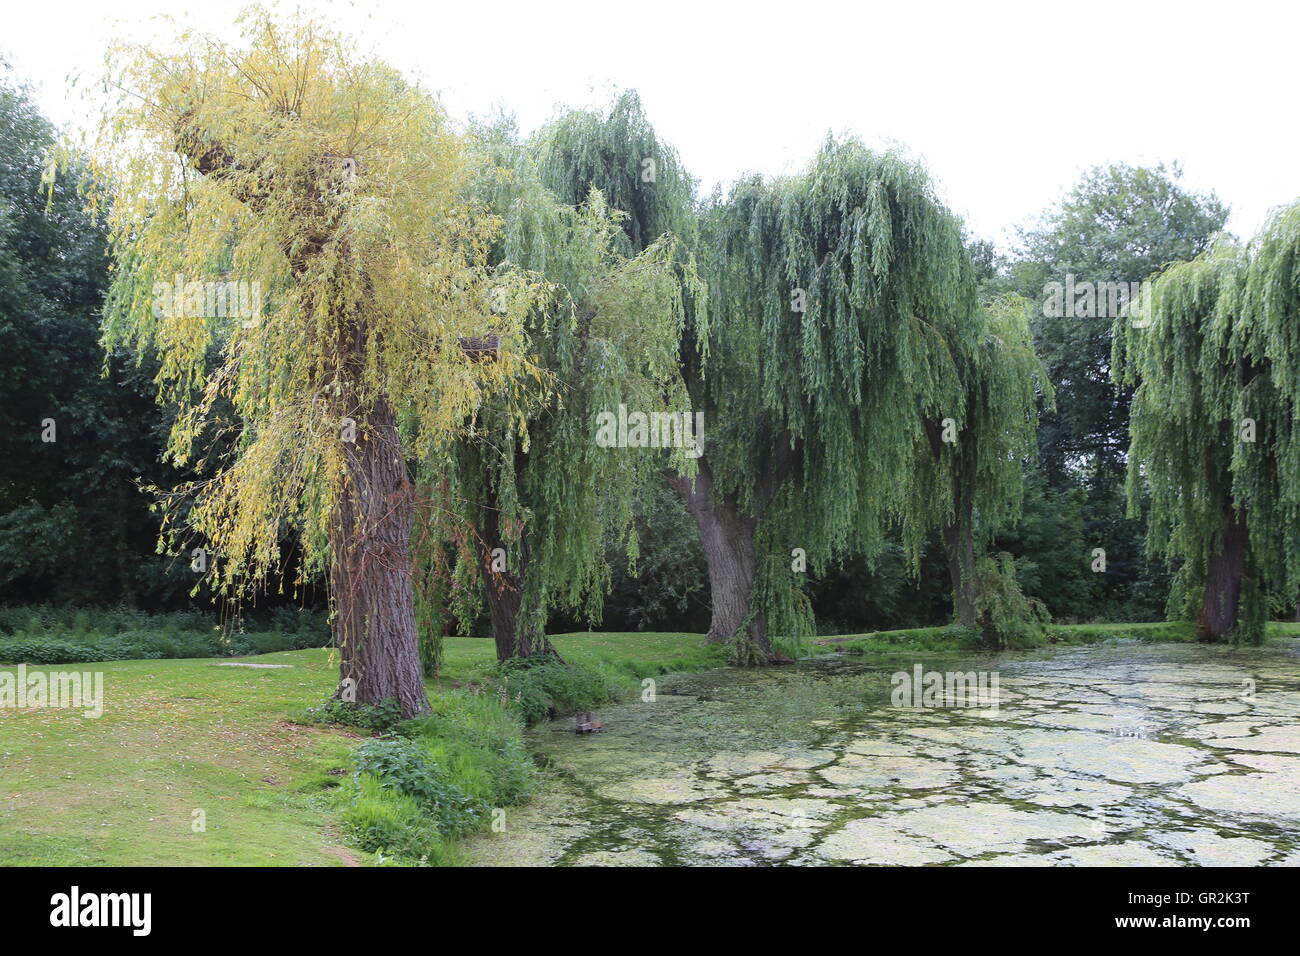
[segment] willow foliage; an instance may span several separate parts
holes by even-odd
[[[542,129],[536,138],[540,178],[563,201],[575,205],[584,201],[591,187],[600,188],[609,206],[622,212],[622,237],[617,244],[623,255],[634,255],[668,233],[690,248],[694,246],[697,225],[693,202],[695,185],[674,149],[658,137],[634,91],[627,91],[618,97],[608,112],[581,110],[568,111]]]
[[[1113,363],[1118,380],[1135,384],[1128,482],[1131,508],[1136,508],[1144,485],[1152,495],[1147,549],[1182,562],[1170,607],[1171,616],[1185,617],[1206,587],[1208,564],[1223,548],[1227,526],[1234,521],[1246,525],[1247,549],[1235,637],[1256,642],[1262,638],[1269,588],[1291,598],[1300,584],[1300,447],[1297,415],[1300,395],[1300,203],[1276,212],[1247,248],[1222,236],[1199,258],[1169,267],[1145,289],[1140,323],[1118,322]]]
[[[923,469],[932,465],[950,474],[973,504],[975,545],[978,550],[990,544],[994,535],[1019,520],[1023,498],[1023,465],[1036,459],[1039,402],[1049,409],[1055,405],[1055,391],[1042,362],[1035,352],[1030,322],[1032,303],[1019,295],[1001,295],[982,305],[972,318],[980,337],[973,351],[957,356],[958,374],[964,393],[964,417],[958,439],[939,461],[918,453]]]
[[[522,142],[509,121],[478,126],[474,135],[484,163],[474,191],[504,224],[488,252],[501,277],[521,274],[542,285],[547,293],[528,314],[524,329],[536,362],[548,372],[556,386],[546,402],[530,412],[492,399],[476,415],[474,436],[458,444],[449,475],[469,519],[483,507],[493,512],[507,556],[507,570],[521,577],[521,629],[540,634],[550,609],[559,607],[597,620],[611,580],[603,546],[607,538],[621,538],[631,559],[636,559],[633,504],[664,467],[693,468],[685,448],[663,453],[654,449],[600,447],[596,441],[597,414],[617,411],[620,404],[641,412],[690,413],[690,401],[677,366],[678,343],[688,319],[687,298],[702,308],[706,297],[690,255],[675,236],[663,234],[634,249],[629,247],[626,230],[630,217],[594,188],[574,204],[555,194],[543,181],[543,163],[554,160],[553,130],[544,130],[531,143]],[[460,564],[462,580],[478,578],[486,561]],[[517,432],[509,425],[526,415],[527,427]]]
[[[501,224],[465,195],[472,170],[467,150],[435,99],[384,63],[353,56],[339,37],[313,21],[278,22],[259,9],[241,19],[242,39],[233,45],[187,31],[165,52],[123,45],[111,53],[115,97],[96,144],[92,194],[107,210],[117,264],[105,316],[105,342],[157,354],[159,399],[179,409],[166,452],[173,462],[207,468],[208,476],[184,490],[187,522],[217,557],[216,583],[232,589],[263,578],[276,568],[284,535],[300,536],[309,570],[323,566],[330,521],[346,478],[342,434],[352,416],[365,426],[365,410],[387,405],[401,422],[403,446],[393,453],[422,460],[448,444],[489,396],[516,412],[550,388],[544,376],[524,358],[527,341],[522,321],[543,291],[522,277],[509,285],[504,308],[493,312],[491,292],[504,281],[489,268],[488,251]],[[204,282],[249,282],[260,293],[260,315],[212,315],[197,307],[168,308],[169,292],[188,296]],[[498,334],[503,344],[498,362],[467,362],[459,338]]]
[[[958,366],[972,361],[980,342],[975,286],[958,219],[938,201],[926,171],[896,153],[874,153],[855,140],[831,139],[803,175],[774,180],[745,179],[707,212],[704,225],[714,315],[710,325],[710,372],[705,381],[709,460],[720,493],[735,496],[743,513],[759,514],[765,478],[783,447],[801,452],[791,479],[763,514],[757,537],[766,554],[765,576],[758,589],[777,633],[809,623],[791,592],[788,553],[802,546],[814,571],[845,550],[876,554],[891,519],[905,526],[914,562],[925,532],[951,511],[951,485],[938,470],[916,471],[917,450],[927,445],[924,420],[950,418],[963,425],[966,407]]]

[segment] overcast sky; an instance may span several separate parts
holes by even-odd
[[[392,2],[303,4],[324,13],[364,45],[440,93],[451,113],[462,116],[504,105],[530,130],[561,106],[606,103],[617,89],[636,88],[660,134],[672,142],[705,190],[751,171],[777,173],[798,170],[830,131],[856,133],[872,144],[900,143],[926,160],[948,201],[976,233],[1006,244],[1014,230],[1055,200],[1092,164],[1180,160],[1191,188],[1214,191],[1233,208],[1228,228],[1249,238],[1270,207],[1300,198],[1300,121],[1295,102],[1300,86],[1300,5],[1290,2],[1177,3],[1095,2],[1054,6],[1041,2],[751,2],[730,4],[665,0]],[[32,0],[4,9],[0,53],[35,90],[46,115],[63,127],[84,122],[85,110],[69,92],[68,75],[97,76],[110,37],[142,35],[154,14],[181,15],[182,6],[160,0]],[[242,0],[205,0],[184,16],[205,29],[230,36]]]

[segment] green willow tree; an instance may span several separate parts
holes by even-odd
[[[522,409],[532,382],[520,320],[541,290],[516,280],[504,314],[492,312],[490,294],[501,282],[486,261],[496,222],[464,198],[471,171],[467,150],[433,97],[382,62],[357,58],[340,38],[313,21],[279,22],[260,9],[242,18],[243,38],[237,45],[186,32],[164,51],[123,46],[114,54],[115,88],[122,91],[102,129],[92,195],[106,206],[116,264],[105,319],[105,343],[157,356],[159,401],[179,408],[166,451],[171,461],[206,473],[170,502],[171,543],[206,547],[214,584],[235,594],[266,580],[280,564],[282,539],[301,541],[304,575],[327,571],[341,673],[340,696],[368,705],[394,699],[405,717],[427,711],[414,616],[410,541],[415,505],[408,467],[447,446],[488,396]],[[470,361],[461,341],[486,335],[499,337],[495,361]],[[260,309],[213,308],[209,296],[229,289],[234,282]]]
[[[1181,563],[1168,606],[1172,619],[1195,617],[1200,640],[1261,642],[1271,592],[1293,597],[1300,582],[1300,438],[1296,414],[1300,404],[1300,292],[1300,203],[1275,213],[1250,245],[1244,248],[1225,237],[1193,261],[1174,265],[1153,280],[1141,304],[1140,321],[1117,321],[1113,365],[1119,382],[1135,385],[1128,487],[1132,507],[1148,489],[1151,502],[1147,549]]]
[[[960,368],[977,366],[982,337],[973,271],[958,219],[937,201],[927,173],[895,153],[875,153],[854,140],[831,140],[802,175],[769,181],[756,177],[743,181],[707,211],[703,225],[711,299],[710,374],[694,382],[693,398],[706,414],[706,449],[697,479],[684,489],[701,528],[714,586],[713,640],[732,640],[738,659],[761,661],[773,656],[770,633],[793,635],[811,631],[811,612],[796,582],[800,561],[817,573],[837,554],[878,554],[890,524],[899,525],[913,569],[928,531],[954,519],[954,486],[947,464],[918,465],[933,452],[929,429],[948,418],[959,436],[967,413]]]
[[[964,626],[982,626],[986,643],[999,644],[1003,641],[990,617],[980,613],[984,594],[1000,590],[1014,595],[1018,589],[1011,580],[999,583],[982,580],[987,574],[1001,574],[1006,562],[987,563],[982,556],[996,534],[1019,520],[1024,493],[1024,467],[1036,458],[1039,401],[1050,409],[1054,403],[1054,390],[1034,349],[1029,317],[1032,304],[1017,295],[1002,295],[981,306],[971,320],[978,324],[980,338],[973,350],[954,355],[963,391],[963,417],[959,431],[954,418],[950,430],[930,416],[924,420],[928,449],[918,456],[917,469],[939,471],[920,480],[923,486],[937,479],[950,481],[952,513],[942,524],[942,536],[954,601],[954,618]]]
[[[561,201],[575,206],[583,203],[592,189],[600,190],[610,208],[621,211],[622,236],[617,239],[618,252],[632,257],[666,234],[674,236],[683,244],[682,256],[695,247],[698,229],[694,198],[695,185],[674,149],[656,135],[635,92],[629,91],[619,96],[608,111],[578,110],[566,112],[539,132],[536,145],[541,179]],[[693,335],[689,325],[685,333]]]
[[[476,192],[504,224],[487,253],[500,277],[523,273],[548,290],[529,312],[524,329],[535,362],[549,373],[556,386],[529,411],[489,398],[475,416],[473,434],[460,441],[446,466],[432,462],[429,474],[446,482],[460,519],[476,531],[479,548],[458,561],[459,594],[470,595],[481,582],[499,660],[556,654],[544,633],[548,612],[555,608],[598,620],[611,577],[604,543],[620,539],[631,561],[637,556],[633,506],[638,496],[652,493],[662,467],[691,468],[685,447],[664,454],[650,448],[602,447],[597,441],[597,418],[603,411],[616,415],[620,405],[643,414],[689,412],[690,406],[675,360],[687,317],[686,296],[701,307],[705,296],[689,257],[669,233],[648,238],[645,244],[626,242],[628,215],[611,208],[598,188],[584,192],[579,205],[560,200],[543,182],[538,164],[551,154],[555,129],[544,130],[532,144],[521,144],[510,121],[479,127],[476,138],[486,159]],[[458,615],[463,623],[474,618],[463,607]]]
[[[953,488],[972,483],[969,501],[991,492],[1017,501],[1019,459],[1006,470],[995,452],[968,460],[966,474],[945,448],[933,462],[926,423],[963,418],[966,395],[958,367],[988,375],[969,384],[976,400],[985,392],[1012,400],[1010,406],[986,406],[982,422],[1013,429],[1001,438],[1019,449],[1034,415],[1023,405],[1035,379],[1020,376],[1012,386],[993,360],[980,361],[981,350],[1015,350],[1011,368],[1023,373],[1026,336],[983,334],[972,269],[957,220],[936,201],[925,172],[893,155],[875,155],[853,142],[828,144],[808,174],[774,182],[750,179],[708,205],[696,240],[691,182],[675,152],[658,138],[633,94],[627,94],[606,114],[586,110],[567,115],[549,130],[542,173],[555,192],[574,203],[593,185],[630,214],[624,225],[628,250],[665,231],[683,237],[704,264],[712,312],[705,332],[688,323],[678,356],[694,409],[705,411],[705,453],[694,476],[665,472],[697,523],[708,568],[712,605],[709,640],[732,643],[735,659],[760,663],[775,656],[769,635],[810,633],[812,614],[792,569],[800,560],[821,569],[834,555],[856,551],[877,554],[890,523],[903,525],[913,570],[928,531],[953,521]],[[989,506],[990,519],[1013,508],[1000,497]]]
[[[790,456],[777,449],[766,449],[782,462],[777,471],[767,470],[760,461],[762,439],[751,434],[749,445],[725,438],[732,430],[748,426],[766,427],[753,377],[760,370],[754,352],[757,336],[765,333],[749,324],[733,333],[724,331],[710,322],[687,321],[677,357],[693,409],[704,409],[704,454],[694,475],[667,466],[662,475],[684,503],[698,527],[708,570],[712,609],[708,639],[712,642],[735,642],[734,655],[739,661],[763,662],[774,656],[764,618],[749,614],[759,555],[755,548],[756,520],[746,513],[751,492],[765,509],[784,480]],[[615,207],[625,211],[623,247],[631,255],[661,234],[673,234],[707,261],[714,255],[699,232],[693,182],[674,149],[658,137],[634,93],[625,93],[607,113],[577,110],[558,119],[543,135],[542,174],[548,185],[567,201],[576,202],[588,189],[599,188]],[[769,588],[774,604],[788,611],[782,621],[807,622],[807,602],[788,588]],[[723,458],[739,477],[733,486],[715,491],[714,469]],[[710,379],[715,358],[733,372],[715,386]],[[727,414],[734,414],[737,421],[719,419],[717,394],[723,395]],[[685,299],[692,317],[704,311],[690,295]],[[711,304],[717,269],[710,263],[708,279]],[[726,391],[742,380],[744,391]],[[752,482],[740,471],[752,467]],[[729,314],[730,304],[722,301],[721,308]]]

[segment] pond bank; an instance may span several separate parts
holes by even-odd
[[[1000,688],[997,708],[902,708],[891,706],[891,674],[913,667],[904,656],[822,660],[762,671],[727,669],[659,678],[653,696],[601,710],[602,732],[576,736],[569,720],[531,730],[529,743],[546,769],[544,790],[529,806],[508,810],[504,832],[471,840],[466,849],[479,865],[814,865],[837,864],[1034,865],[1295,865],[1300,859],[1300,642],[1288,639],[1259,649],[1129,642],[988,656],[926,655],[926,670],[996,672]]]

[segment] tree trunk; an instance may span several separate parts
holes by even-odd
[[[975,627],[975,594],[978,589],[975,576],[975,549],[971,541],[970,529],[965,523],[955,520],[944,527],[944,549],[948,558],[948,577],[953,585],[953,610],[959,624],[963,627]]]
[[[487,504],[482,523],[485,541],[490,549],[485,561],[484,580],[492,635],[496,648],[498,662],[514,658],[527,658],[549,656],[562,661],[542,628],[537,625],[538,616],[534,613],[525,613],[522,604],[530,558],[526,532],[514,542],[508,542],[502,532],[499,520],[500,513],[494,496]],[[493,571],[491,550],[505,549],[511,546],[523,549],[516,571]]]
[[[712,618],[707,638],[710,643],[726,643],[739,631],[750,613],[756,567],[755,536],[758,519],[740,515],[733,499],[714,500],[711,473],[704,459],[700,459],[697,477],[673,476],[670,480],[697,523],[708,568],[712,599]],[[773,653],[763,616],[757,613],[748,626],[748,635],[757,664],[772,660]]]
[[[977,626],[977,598],[979,583],[975,565],[975,554],[973,540],[972,516],[962,502],[956,502],[958,509],[956,517],[943,528],[943,537],[947,563],[953,594],[955,617],[959,624],[966,627]]]
[[[1240,596],[1246,561],[1247,539],[1246,516],[1229,504],[1224,517],[1224,530],[1218,547],[1208,560],[1204,598],[1196,628],[1197,640],[1213,642],[1221,641],[1236,623]]]
[[[954,517],[943,529],[945,554],[953,596],[954,614],[959,624],[968,627],[977,626],[977,599],[979,588],[974,545],[974,523],[973,500],[963,487],[963,461],[954,449],[952,485]],[[924,424],[936,461],[941,461],[943,448],[941,427],[939,423],[927,419]]]
[[[413,499],[393,413],[385,401],[376,404],[366,422],[357,422],[355,442],[344,442],[346,475],[333,519],[330,541],[331,554],[330,587],[334,603],[334,628],[341,659],[341,682],[339,696],[347,700],[351,689],[358,704],[375,705],[392,698],[405,719],[431,710],[423,682],[414,607],[409,548],[413,517]]]

